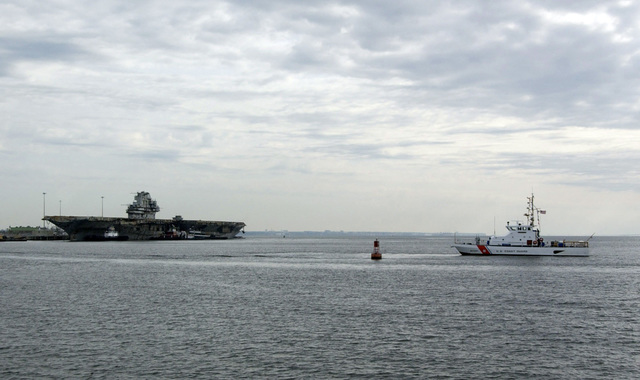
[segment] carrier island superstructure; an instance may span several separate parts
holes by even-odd
[[[157,203],[148,192],[143,191],[137,193],[132,204],[127,207],[127,218],[113,217],[81,216],[44,216],[43,220],[48,221],[65,231],[71,241],[130,240],[183,239],[189,238],[206,239],[226,239],[235,238],[246,225],[242,222],[191,220],[186,220],[179,216],[169,219],[156,219],[155,214],[161,210]]]

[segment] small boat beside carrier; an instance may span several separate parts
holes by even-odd
[[[474,243],[463,243],[455,241],[453,246],[461,255],[509,255],[532,256],[589,256],[589,239],[582,241],[556,240],[547,242],[540,236],[539,215],[547,213],[534,206],[534,195],[528,198],[528,205],[526,214],[528,225],[521,222],[507,223],[506,227],[509,232],[504,236],[491,236],[486,241],[477,236]]]

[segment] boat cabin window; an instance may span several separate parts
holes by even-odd
[[[523,225],[520,223],[519,222],[517,226],[510,225],[508,222],[506,228],[510,231],[517,231],[521,233],[523,233],[527,231],[531,231],[533,230],[532,226],[528,225]]]

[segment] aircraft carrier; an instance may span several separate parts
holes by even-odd
[[[69,236],[69,240],[74,241],[134,240],[189,239],[228,239],[235,238],[245,228],[245,223],[241,222],[190,220],[186,220],[179,216],[169,219],[156,219],[155,214],[161,210],[156,201],[152,199],[148,192],[143,191],[137,193],[132,204],[127,207],[128,218],[84,216],[44,216],[43,220],[48,221],[65,231]]]

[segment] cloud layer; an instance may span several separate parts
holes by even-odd
[[[638,4],[630,1],[535,2],[349,1],[255,1],[239,2],[104,1],[98,3],[62,0],[49,2],[9,1],[0,6],[0,133],[0,155],[5,167],[0,226],[37,223],[41,215],[42,191],[66,214],[95,214],[100,196],[113,200],[104,209],[121,216],[132,191],[149,190],[166,211],[197,218],[243,220],[253,229],[329,229],[407,231],[487,231],[494,218],[518,217],[528,192],[534,191],[556,210],[547,225],[563,233],[634,233],[638,218],[629,211],[638,201],[640,55]]]

